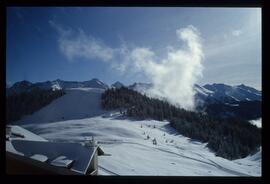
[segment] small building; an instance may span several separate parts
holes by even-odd
[[[69,143],[53,142],[41,140],[27,140],[23,139],[21,133],[13,133],[13,138],[8,138],[6,135],[6,170],[7,174],[53,174],[76,175],[98,175],[98,155],[104,155],[104,153],[100,147],[95,145],[87,144],[73,143]],[[11,130],[9,128],[9,135]],[[27,134],[25,137],[27,138]]]

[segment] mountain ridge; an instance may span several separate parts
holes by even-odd
[[[52,90],[68,89],[71,88],[91,88],[108,89],[109,87],[108,85],[96,78],[93,78],[93,79],[86,81],[78,82],[80,81],[66,81],[58,79],[52,81],[48,81],[33,83],[30,82],[25,80],[14,83],[11,87],[7,88],[6,89],[6,95],[8,96],[15,93],[28,92],[35,88],[39,88],[47,90],[53,89]]]
[[[214,83],[202,85],[194,84],[195,97],[195,101],[198,106],[202,105],[205,103],[209,104],[218,103],[224,103],[233,104],[237,103],[241,101],[261,101],[261,91],[249,86],[242,84],[233,86],[221,83]],[[48,89],[56,90],[72,88],[99,88],[101,89],[118,88],[126,86],[121,82],[117,81],[110,86],[96,78],[92,79],[87,81],[67,81],[59,79],[53,80],[54,81],[49,81],[33,83],[25,80],[17,82],[11,86],[6,86],[6,94],[8,95],[16,93],[27,92],[31,91],[32,89],[37,87],[43,89],[50,90]],[[153,87],[152,83],[136,82],[127,86],[130,89],[137,91],[141,93],[145,93],[146,92]]]

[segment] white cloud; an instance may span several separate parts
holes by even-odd
[[[82,57],[80,58],[91,59],[96,59],[94,58],[100,59],[103,61],[108,61],[112,59],[113,58],[113,54],[114,50],[109,47],[108,47],[101,42],[97,40],[93,37],[91,35],[87,35],[82,31],[81,31],[74,37],[64,37],[60,38],[59,43],[61,51],[66,55],[68,59],[73,60],[71,59]]]
[[[202,67],[203,54],[200,35],[199,31],[193,26],[188,26],[188,27],[176,30],[176,35],[178,39],[184,43],[184,47],[179,49],[168,45],[167,56],[163,58],[158,57],[156,53],[149,48],[139,47],[129,48],[127,43],[123,43],[117,48],[111,48],[90,35],[86,35],[82,29],[77,32],[69,29],[64,29],[53,22],[49,23],[60,33],[59,43],[60,51],[70,60],[80,57],[91,60],[91,59],[95,58],[105,62],[110,61],[110,66],[126,75],[130,75],[135,72],[140,72],[146,76],[152,82],[154,87],[149,91],[153,96],[167,99],[170,103],[186,109],[194,109],[194,95],[193,86],[202,75],[203,65]]]
[[[171,49],[167,54],[167,58],[155,58],[155,53],[147,48],[138,48],[133,50],[132,53],[131,58],[136,68],[144,72],[150,79],[154,85],[154,88],[149,92],[155,96],[164,97],[171,103],[186,109],[194,109],[194,95],[193,86],[202,75],[203,66],[202,65],[203,54],[202,49],[200,38],[200,34],[196,28],[192,26],[189,26],[186,28],[176,30],[176,34],[180,40],[183,40],[186,44],[188,46],[183,49]]]
[[[79,29],[78,31],[74,31],[70,29],[66,30],[52,21],[50,21],[50,24],[57,30],[60,35],[59,40],[58,38],[59,46],[59,47],[61,51],[69,60],[73,60],[77,58],[82,58],[91,60],[92,59],[99,59],[103,61],[108,61],[112,59],[114,54],[114,50],[92,36],[90,35],[85,34],[84,30]]]
[[[242,34],[242,30],[233,30],[232,33],[233,36],[240,36]]]

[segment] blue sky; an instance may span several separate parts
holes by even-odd
[[[154,57],[161,61],[165,58],[171,48],[183,48],[185,43],[176,37],[176,30],[192,25],[200,32],[201,43],[204,57],[201,63],[203,67],[202,76],[197,78],[196,82],[200,84],[213,83],[224,83],[234,85],[243,83],[261,90],[261,8],[147,8],[139,7],[135,8],[83,7],[66,8],[60,7],[55,8],[45,7],[41,8],[33,7],[9,7],[7,11],[7,46],[6,79],[9,84],[22,80],[27,80],[34,82],[59,79],[84,81],[97,78],[109,84],[118,81],[128,84],[135,82],[151,82],[151,78],[145,72],[139,71],[133,72],[132,62],[126,69],[120,68],[127,59],[129,51],[139,48],[146,48],[154,53]],[[125,51],[126,55],[121,52]]]

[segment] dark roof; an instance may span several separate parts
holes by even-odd
[[[25,157],[30,157],[35,154],[39,154],[44,155],[48,157],[48,159],[47,163],[49,163],[56,158],[60,156],[66,156],[68,160],[69,159],[74,161],[70,169],[77,172],[84,174],[85,174],[88,168],[90,162],[96,150],[98,149],[98,152],[103,151],[98,147],[85,147],[78,143],[68,143],[46,142],[35,141],[17,140],[12,140],[11,142],[14,148],[19,152],[23,153]]]

